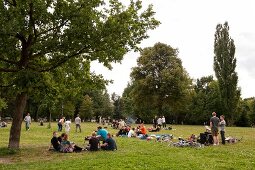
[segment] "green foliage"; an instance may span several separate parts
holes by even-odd
[[[141,55],[138,59],[138,66],[133,69],[131,75],[133,86],[131,93],[134,102],[135,110],[142,118],[147,119],[152,119],[156,115],[161,115],[165,114],[165,116],[171,112],[174,113],[181,112],[181,107],[186,108],[180,105],[184,99],[185,100],[188,89],[191,82],[186,71],[182,66],[181,58],[178,58],[178,50],[171,47],[165,44],[157,43],[153,47],[149,47],[142,50]]]
[[[87,95],[85,95],[84,100],[83,100],[81,105],[80,108],[79,112],[80,116],[84,118],[85,119],[92,118],[93,112],[93,102],[91,98]]]
[[[4,109],[8,106],[7,105],[4,99],[0,98],[0,110],[3,109]]]
[[[253,125],[254,123],[254,98],[246,98],[248,99],[240,100],[239,105],[237,109],[238,114],[239,113],[235,123],[237,126],[248,127]]]
[[[117,119],[123,118],[121,106],[121,97],[118,95],[114,93],[113,93],[111,97],[111,99],[113,102],[114,108],[113,117]]]
[[[133,87],[132,85],[128,84],[126,88],[125,88],[121,98],[121,112],[123,117],[126,117],[135,115],[134,106],[134,104],[131,94],[130,94]]]
[[[234,41],[229,35],[229,27],[227,22],[225,22],[224,25],[220,24],[217,25],[215,34],[214,49],[214,68],[215,74],[218,80],[222,105],[222,109],[227,118],[228,116],[229,118],[229,124],[233,124],[234,120],[236,116],[236,110],[240,96],[240,91],[241,90],[237,89],[238,78],[237,74],[235,70],[236,66],[235,49]]]
[[[211,116],[211,113],[215,111],[219,114],[222,114],[220,108],[221,110],[220,103],[220,97],[218,83],[217,81],[213,80],[213,76],[206,76],[208,77],[203,77],[199,79],[197,79],[196,83],[194,86],[194,90],[191,94],[192,99],[191,100],[191,104],[189,108],[190,113],[186,115],[187,117],[184,122],[186,123],[193,124],[203,124],[205,121],[207,124]]]
[[[249,115],[250,120],[251,124],[255,126],[255,99],[253,98],[251,102],[251,111]]]

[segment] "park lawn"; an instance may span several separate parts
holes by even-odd
[[[48,150],[52,132],[57,129],[57,123],[52,123],[52,128],[48,130],[46,124],[43,126],[38,126],[38,123],[33,123],[30,131],[25,131],[23,123],[20,150],[16,151],[6,149],[8,142],[10,125],[6,128],[0,128],[0,169],[76,169],[172,169],[179,169],[177,170],[188,169],[200,170],[209,169],[255,169],[255,128],[227,127],[226,136],[234,136],[239,138],[243,137],[241,142],[234,144],[228,144],[224,146],[210,146],[198,149],[194,148],[180,148],[168,146],[168,143],[162,143],[137,139],[121,137],[114,137],[118,146],[118,151],[109,151],[90,152],[86,151],[79,153],[59,153]],[[179,137],[187,138],[193,133],[197,135],[204,131],[204,126],[199,126],[174,125],[172,130],[161,130],[158,134],[174,134],[175,140]],[[90,134],[98,125],[95,123],[82,123],[82,133],[75,133],[75,125],[72,123],[69,140],[74,142],[81,147],[85,146],[84,141],[84,137]],[[108,131],[114,134],[118,131],[108,126]],[[145,125],[149,127],[152,125]]]

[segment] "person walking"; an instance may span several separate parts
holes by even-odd
[[[30,130],[31,118],[29,113],[28,112],[24,119],[25,123],[25,125],[26,131]]]
[[[216,118],[216,112],[213,112],[212,114],[213,118],[212,116],[210,120],[210,125],[213,138],[213,141],[214,145],[219,145],[218,132],[218,128],[220,120],[217,116]]]
[[[78,113],[76,118],[75,119],[76,131],[76,133],[78,128],[81,134],[81,118],[80,118]]]
[[[222,144],[225,145],[225,129],[226,123],[224,119],[225,118],[224,115],[221,115],[220,118],[220,124],[219,122],[220,132],[221,136]]]

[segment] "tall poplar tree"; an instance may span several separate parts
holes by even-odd
[[[229,124],[233,124],[235,116],[235,114],[237,106],[240,96],[240,90],[238,90],[237,86],[238,80],[238,76],[235,70],[236,67],[235,48],[234,40],[230,37],[229,32],[229,26],[227,22],[225,22],[224,25],[220,24],[217,25],[215,34],[214,49],[214,68],[215,74],[218,80],[221,99],[223,113],[222,114],[226,115]]]

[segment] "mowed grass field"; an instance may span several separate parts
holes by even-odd
[[[250,170],[255,169],[255,128],[226,127],[226,136],[234,136],[238,138],[243,137],[242,141],[234,144],[229,144],[217,146],[210,146],[202,148],[187,148],[171,147],[166,143],[161,143],[153,141],[140,140],[136,138],[114,137],[118,146],[118,151],[106,151],[90,152],[86,151],[79,153],[61,153],[48,151],[50,141],[53,131],[57,130],[57,123],[54,122],[51,129],[47,129],[47,125],[45,122],[44,126],[39,126],[39,123],[32,123],[30,131],[25,131],[24,122],[22,125],[22,133],[19,151],[7,150],[9,135],[10,125],[6,128],[0,128],[0,169],[19,169],[23,170],[32,169],[107,169],[172,169],[176,169],[180,170],[184,169],[201,170],[231,169],[243,170],[245,169]],[[203,126],[174,125],[172,130],[162,130],[157,134],[173,134],[175,138],[181,137],[185,138],[189,137],[192,133],[198,135],[205,130]],[[99,125],[95,123],[82,123],[82,133],[75,133],[75,125],[72,123],[69,140],[74,142],[79,146],[85,147],[84,137],[90,134]],[[108,126],[108,131],[114,134],[118,131]],[[151,125],[146,125],[146,127],[151,127]]]

